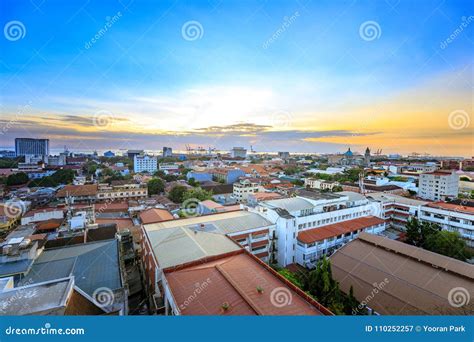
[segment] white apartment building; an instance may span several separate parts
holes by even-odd
[[[146,155],[135,155],[134,158],[134,172],[137,173],[145,172],[152,173],[156,172],[158,167],[157,157],[150,156]]]
[[[386,220],[388,225],[399,230],[405,230],[405,227],[410,217],[418,217],[421,206],[425,205],[429,202],[409,198],[393,194],[381,192],[368,193],[367,196],[370,200],[379,202],[381,207],[381,213],[380,217]]]
[[[259,184],[250,180],[246,179],[233,183],[233,195],[239,203],[245,202],[248,200],[248,196],[251,194],[257,193],[258,192],[260,188]]]
[[[428,203],[420,208],[419,218],[420,220],[438,224],[444,230],[458,232],[460,235],[466,242],[469,247],[474,247],[474,207],[469,207],[455,204],[440,202]]]
[[[459,176],[454,172],[450,172],[436,171],[434,172],[424,173],[420,175],[419,180],[419,190],[418,194],[421,198],[429,200],[438,201],[444,199],[444,197],[457,197],[459,188]]]
[[[350,192],[342,192],[337,194],[327,193],[318,193],[307,191],[301,191],[298,196],[290,198],[274,200],[262,202],[254,209],[270,221],[275,224],[275,232],[273,237],[273,250],[278,264],[283,267],[297,262],[297,255],[296,251],[298,235],[302,232],[309,230],[326,226],[332,224],[369,216],[378,216],[381,214],[380,205],[375,202],[371,202],[366,198],[358,193]],[[385,226],[379,228],[383,230]]]
[[[339,186],[339,182],[333,182],[321,179],[305,178],[304,186],[307,188],[325,190],[332,190],[335,186]]]
[[[384,231],[386,225],[385,220],[372,216],[367,216],[332,224],[323,227],[307,230],[299,233],[297,237],[296,255],[296,263],[305,267],[310,268],[316,267],[318,260],[325,255],[329,256],[335,251],[347,243],[358,237],[361,232],[374,234],[378,234]]]

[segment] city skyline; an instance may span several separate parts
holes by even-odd
[[[247,3],[213,1],[203,4],[186,4],[180,1],[170,1],[157,4],[138,1],[57,6],[49,1],[41,4],[5,2],[1,15],[4,35],[0,41],[1,126],[0,146],[13,147],[15,137],[50,138],[52,150],[66,145],[72,150],[121,149],[135,148],[156,149],[166,146],[184,150],[185,144],[229,150],[233,146],[255,147],[257,151],[279,151],[325,153],[344,152],[348,147],[361,152],[368,146],[374,150],[381,149],[386,153],[429,153],[433,155],[469,157],[474,154],[472,128],[473,20],[467,1],[454,4],[435,1],[414,5],[409,2],[346,2],[315,4],[307,2]],[[20,37],[8,34],[8,23],[20,22]]]

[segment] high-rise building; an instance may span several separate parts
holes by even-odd
[[[422,173],[419,178],[419,190],[418,194],[420,198],[436,201],[442,200],[445,197],[457,197],[459,188],[458,181],[459,183],[459,176],[454,172],[433,171],[433,172]]]
[[[247,150],[242,147],[233,147],[233,148],[231,151],[231,157],[234,158],[246,158]]]
[[[49,156],[49,139],[44,139],[22,138],[15,138],[15,151],[17,156],[33,155],[40,156]]]
[[[172,157],[172,148],[170,147],[163,147],[163,156],[164,158],[168,157]]]

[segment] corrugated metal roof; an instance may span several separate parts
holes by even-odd
[[[147,233],[154,253],[159,265],[163,268],[171,267],[202,258],[208,256],[217,255],[241,249],[240,247],[224,235],[201,231],[199,232],[188,228],[178,227],[154,230]]]
[[[37,283],[60,278],[67,277],[71,275],[75,276],[75,284],[83,291],[92,296],[93,292],[100,287],[107,287],[113,290],[118,289],[122,287],[119,264],[118,243],[116,239],[112,240],[82,244],[46,250],[37,258],[27,276],[22,280],[21,284]]]
[[[464,288],[470,297],[474,297],[473,276],[474,266],[409,245],[376,235],[361,233],[360,237],[347,244],[330,257],[334,279],[338,281],[342,290],[347,293],[352,285],[355,297],[360,301],[367,301],[369,306],[380,314],[395,315],[439,315],[466,314],[463,308],[458,308],[451,305],[449,300],[451,291],[456,288]],[[459,275],[458,270],[467,275]],[[373,295],[376,288],[377,293]]]
[[[229,212],[209,215],[199,216],[191,218],[169,221],[146,225],[144,226],[147,231],[151,231],[165,228],[180,227],[196,228],[199,224],[212,224],[216,229],[215,233],[227,234],[231,234],[244,231],[262,227],[267,227],[272,225],[272,223],[263,217],[256,213],[245,211],[236,211],[234,212]]]

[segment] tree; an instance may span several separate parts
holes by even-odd
[[[186,187],[185,187],[181,185],[177,185],[171,189],[168,195],[168,198],[172,201],[176,203],[182,203],[184,200],[184,196],[187,191]]]
[[[468,252],[466,242],[462,238],[458,232],[443,231],[439,231],[434,234],[430,235],[427,239],[425,245],[426,249],[443,255],[457,259],[462,261],[466,261],[471,257],[471,253]]]
[[[158,178],[154,178],[150,180],[147,185],[148,187],[148,194],[151,195],[159,194],[163,192],[164,192],[165,187],[165,183],[162,179]]]
[[[22,172],[18,173],[12,174],[7,177],[6,185],[9,186],[14,186],[24,184],[28,182],[29,180],[28,175],[25,173]]]
[[[183,197],[183,201],[187,199],[193,198],[198,200],[201,201],[208,200],[212,199],[212,191],[207,191],[203,189],[199,187],[185,192]]]
[[[427,222],[420,222],[417,218],[413,217],[408,220],[408,222],[406,225],[406,241],[407,243],[415,246],[424,248],[427,240],[431,235],[435,234],[440,231],[440,227],[436,224]]]
[[[194,187],[195,187],[199,186],[199,182],[196,181],[194,177],[190,177],[188,181],[188,184]]]

